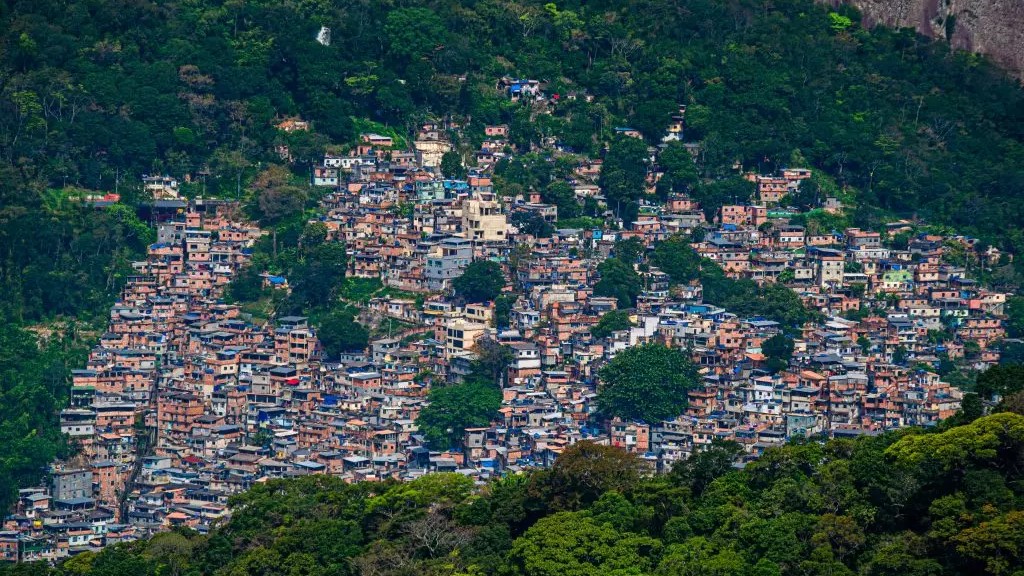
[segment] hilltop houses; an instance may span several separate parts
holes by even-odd
[[[406,150],[388,136],[366,133],[348,153],[326,154],[312,171],[310,185],[324,187],[315,221],[327,229],[327,241],[345,243],[349,277],[377,280],[383,288],[364,302],[361,319],[376,326],[367,349],[329,357],[320,343],[316,323],[300,315],[258,320],[222,298],[225,287],[252,258],[252,247],[264,232],[251,223],[233,219],[233,205],[189,202],[159,223],[157,238],[128,279],[87,362],[73,371],[70,405],[60,413],[60,428],[82,448],[73,460],[54,463],[48,484],[24,490],[0,531],[0,560],[53,560],[180,526],[202,531],[231,514],[228,497],[269,479],[328,473],[350,482],[412,479],[433,471],[452,471],[481,480],[551,464],[566,447],[585,439],[621,447],[662,471],[718,440],[736,441],[749,459],[789,439],[876,434],[899,427],[932,425],[956,412],[964,393],[943,378],[943,362],[959,357],[979,368],[999,361],[992,344],[1004,336],[1005,294],[987,288],[945,257],[951,238],[920,233],[898,248],[876,229],[822,230],[779,204],[812,176],[809,169],[791,168],[769,175],[751,175],[752,197],[732,199],[709,218],[694,198],[676,191],[618,230],[611,226],[559,227],[559,210],[531,190],[504,196],[486,155],[461,179],[444,178],[437,166],[452,145],[439,123],[426,122]],[[621,351],[651,341],[688,353],[701,375],[684,412],[661,423],[604,419],[595,408],[600,368]],[[708,303],[699,280],[675,284],[648,257],[655,246],[669,237],[683,238],[698,255],[720,267],[727,277],[759,284],[784,283],[816,317],[797,327]],[[484,346],[505,346],[507,362],[494,378],[504,400],[492,423],[463,430],[457,446],[430,446],[415,425],[433,387],[463,381]],[[621,307],[618,299],[595,294],[600,264],[622,239],[636,240],[643,249],[634,265],[643,287],[634,307],[626,309],[630,326],[598,338],[593,332],[602,316]],[[499,302],[465,303],[450,288],[466,267],[480,259],[497,263],[508,281]],[[582,159],[567,180],[581,206],[602,200],[599,159]],[[771,371],[763,343],[782,332],[794,339],[793,357]],[[541,97],[539,81],[502,79],[497,87],[513,99]],[[170,194],[177,182],[167,177],[146,178],[154,194]],[[670,118],[667,140],[682,139],[685,109]],[[266,287],[288,291],[291,280],[260,269]],[[507,138],[508,126],[491,124],[481,130],[491,142]],[[550,227],[546,232],[514,224],[525,213]]]

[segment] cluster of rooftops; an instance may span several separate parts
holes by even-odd
[[[551,464],[566,447],[584,439],[614,445],[640,455],[657,472],[720,439],[739,441],[748,459],[793,437],[875,434],[902,426],[929,426],[957,411],[962,393],[938,376],[942,359],[959,359],[977,369],[998,362],[1006,295],[986,289],[946,257],[951,248],[973,249],[972,239],[921,234],[897,250],[878,232],[855,229],[815,231],[791,223],[781,201],[811,176],[807,169],[750,178],[757,193],[746,202],[724,206],[708,221],[695,199],[676,193],[627,225],[607,211],[602,228],[559,228],[557,209],[532,192],[506,197],[494,191],[492,165],[480,162],[462,180],[441,177],[438,152],[448,151],[436,125],[426,125],[412,153],[396,154],[389,138],[370,134],[348,157],[326,156],[310,185],[329,186],[316,221],[326,225],[329,241],[346,243],[349,276],[379,280],[391,295],[371,298],[363,313],[383,326],[396,321],[401,329],[373,338],[366,349],[329,358],[306,317],[290,316],[259,323],[222,298],[224,288],[251,259],[253,243],[266,231],[230,217],[238,212],[226,201],[189,202],[159,218],[158,236],[110,312],[109,327],[82,368],[74,371],[70,406],[61,413],[61,428],[79,448],[75,458],[54,463],[48,485],[24,489],[0,532],[0,560],[53,559],[183,525],[203,531],[230,514],[227,497],[268,479],[328,473],[352,482],[415,478],[434,471],[458,472],[482,481]],[[705,302],[700,282],[675,285],[653,265],[635,266],[644,287],[628,314],[631,326],[598,338],[593,330],[603,316],[619,308],[618,299],[595,294],[599,266],[621,240],[636,239],[647,251],[675,234],[691,235],[689,245],[732,278],[784,283],[824,319],[791,329],[795,353],[782,370],[769,370],[762,344],[785,329],[777,321],[740,315]],[[686,411],[662,423],[600,418],[595,409],[599,369],[619,352],[652,341],[685,351],[699,368],[701,383],[689,393]],[[464,429],[458,446],[443,450],[426,442],[416,423],[433,386],[466,378],[483,345],[506,345],[511,359],[498,377],[502,406],[489,426]],[[492,302],[467,303],[452,292],[452,281],[478,259],[497,262],[506,280],[507,315]],[[601,161],[583,159],[570,182],[579,201],[604,198],[595,183]],[[519,212],[553,224],[551,237],[534,237],[515,224]],[[507,127],[489,126],[484,151],[507,155]],[[161,199],[178,198],[170,178],[152,178]],[[267,289],[290,291],[288,277],[264,273]],[[509,83],[512,94],[530,94],[530,82]],[[910,230],[911,222],[895,222],[886,232]],[[649,186],[659,178],[654,149]],[[823,209],[841,212],[842,204],[830,198]],[[978,255],[993,262],[1001,256],[991,249]]]

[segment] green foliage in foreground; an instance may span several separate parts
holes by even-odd
[[[0,568],[0,573],[62,575],[208,574],[227,575],[301,574],[306,575],[392,574],[541,576],[622,574],[639,575],[808,576],[984,574],[998,576],[1017,574],[1024,566],[1024,476],[1024,416],[1001,412],[942,432],[908,430],[852,440],[795,443],[773,448],[741,470],[731,466],[738,446],[720,443],[677,465],[671,474],[650,476],[638,459],[616,448],[581,442],[566,450],[549,470],[505,477],[476,490],[472,481],[458,474],[433,474],[408,483],[347,484],[333,477],[315,476],[266,482],[232,499],[233,520],[204,536],[188,531],[157,535],[153,539],[77,556],[60,567],[22,566]]]

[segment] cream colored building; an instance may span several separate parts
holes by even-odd
[[[508,225],[506,217],[501,211],[501,206],[493,193],[478,193],[464,202],[462,218],[463,228],[463,236],[469,240],[490,241],[506,241]]]
[[[471,351],[475,346],[477,341],[485,332],[487,328],[486,324],[475,322],[471,322],[461,319],[457,319],[447,324],[445,332],[445,352],[448,357]]]
[[[469,321],[476,323],[480,323],[488,325],[493,321],[493,308],[490,304],[470,303],[465,306],[464,310],[465,318]]]

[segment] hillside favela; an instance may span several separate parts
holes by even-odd
[[[1024,40],[1000,27],[990,44],[976,45],[992,18],[1020,19],[1014,6],[961,7],[956,1],[922,14],[923,29],[887,27],[870,3],[750,0],[407,0],[7,0],[0,13],[0,576],[416,576],[1021,576],[1024,568],[1024,99],[1019,69]]]

